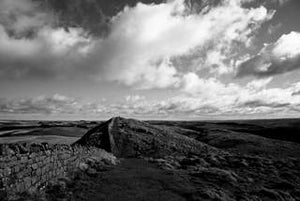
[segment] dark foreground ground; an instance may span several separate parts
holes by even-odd
[[[118,200],[122,201],[135,200],[155,200],[159,201],[166,200],[184,200],[194,189],[192,185],[185,179],[183,175],[178,174],[158,168],[157,166],[141,159],[128,159],[121,161],[120,165],[102,173],[96,174],[96,177],[83,176],[81,179],[76,182],[76,187],[73,191],[75,199],[82,200],[98,201],[99,200]]]
[[[266,120],[207,122],[151,121],[149,123],[170,132],[175,131],[183,136],[187,136],[218,151],[199,155],[190,154],[159,157],[155,158],[144,156],[125,158],[120,157],[120,163],[114,166],[93,168],[93,171],[85,171],[78,173],[58,184],[51,186],[46,190],[46,200],[77,200],[81,201],[114,200],[208,200],[250,200],[286,200],[295,201],[300,199],[300,119],[286,119],[282,120]],[[73,143],[81,137],[91,128],[100,122],[86,122],[82,121],[76,122],[24,122],[2,121],[0,128],[0,143],[28,141],[32,142],[65,143]],[[24,197],[20,200],[41,200],[41,197]]]
[[[275,162],[262,160],[255,158],[243,159],[244,165],[239,164],[238,160],[231,158],[233,165],[226,164],[224,161],[218,164],[210,163],[206,163],[206,167],[203,167],[203,161],[198,158],[180,160],[178,167],[173,167],[168,159],[151,162],[140,159],[125,159],[118,165],[109,169],[90,175],[83,174],[69,186],[69,192],[74,200],[87,201],[93,201],[106,200],[104,201],[117,200],[123,201],[132,200],[155,201],[176,200],[180,201],[188,200],[193,201],[200,200],[222,200],[226,201],[243,200],[299,200],[300,192],[297,188],[299,179],[296,175],[299,174],[299,170],[291,171],[300,167],[299,161],[288,167],[284,167],[286,161],[279,161]],[[252,168],[257,171],[255,172],[246,168]]]

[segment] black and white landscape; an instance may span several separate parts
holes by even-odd
[[[269,200],[300,201],[300,0],[295,0],[0,0],[0,200],[73,201],[114,200],[183,200],[262,201]]]
[[[298,200],[300,196],[299,192],[300,172],[299,119],[258,120],[238,121],[208,121],[203,122],[183,121],[151,121],[147,122],[117,117],[104,122],[36,122],[32,121],[22,122],[4,121],[1,126],[2,134],[0,138],[5,144],[1,145],[1,157],[6,158],[7,167],[11,168],[12,173],[3,177],[9,179],[2,182],[3,187],[10,182],[14,185],[14,177],[19,178],[18,182],[22,184],[24,175],[22,169],[14,172],[15,166],[23,166],[19,160],[11,167],[11,158],[35,153],[34,158],[43,157],[47,151],[52,150],[50,156],[60,156],[60,152],[52,152],[53,148],[47,148],[58,144],[66,143],[76,146],[94,148],[112,153],[116,158],[108,158],[115,162],[107,162],[106,158],[101,155],[97,154],[83,158],[76,167],[68,168],[66,174],[51,177],[48,181],[44,181],[37,186],[32,182],[28,184],[29,192],[18,192],[12,195],[8,192],[2,191],[3,199],[7,198],[21,200]],[[32,172],[31,176],[38,179],[42,178]],[[28,167],[32,167],[30,159],[26,163]],[[36,189],[32,190],[33,185]]]

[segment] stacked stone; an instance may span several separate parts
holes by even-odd
[[[79,163],[82,158],[87,157],[94,151],[83,147],[73,147],[66,145],[31,144],[0,144],[0,191],[5,192],[12,195],[26,191],[34,191],[42,187],[52,180],[65,175],[69,171],[75,168]]]

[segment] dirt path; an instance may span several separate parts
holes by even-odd
[[[185,200],[195,191],[194,187],[189,182],[189,181],[175,172],[171,172],[159,169],[154,165],[140,159],[126,159],[121,162],[121,164],[110,170],[100,173],[91,179],[91,176],[85,180],[80,180],[80,182],[75,184],[76,185],[74,193],[76,200],[101,201],[99,200],[110,201],[126,201],[132,201],[136,200],[141,201],[165,201],[172,200],[176,201]]]

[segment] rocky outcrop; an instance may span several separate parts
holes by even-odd
[[[127,119],[119,117],[115,117],[97,126],[89,131],[73,145],[79,145],[96,147],[104,149],[109,152],[111,152],[115,155],[121,157],[129,157],[150,156],[157,157],[166,155],[181,154],[205,154],[209,152],[220,152],[220,151],[210,146],[188,137],[181,135],[174,130],[171,131],[166,128],[157,127],[145,122],[132,119]]]

